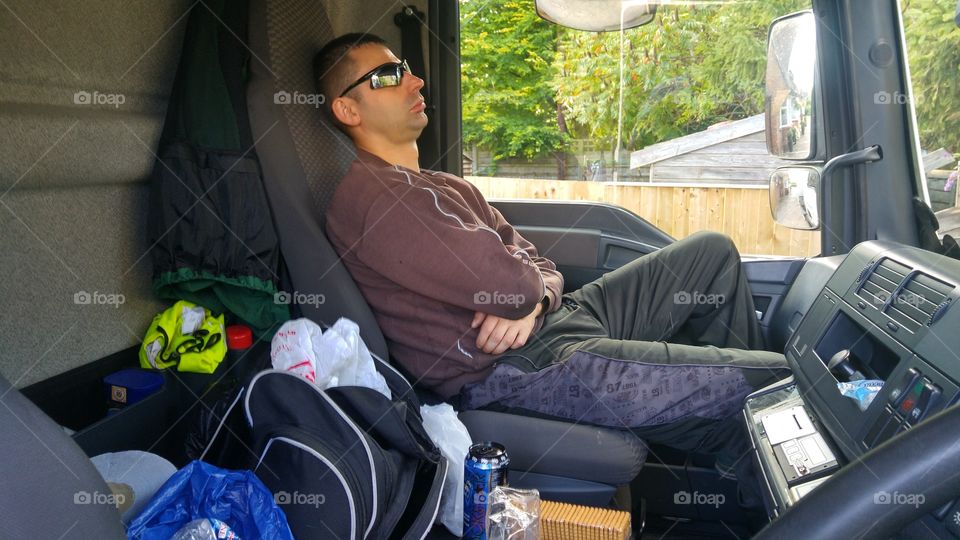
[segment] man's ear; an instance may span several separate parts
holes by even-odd
[[[338,122],[347,127],[357,127],[360,123],[360,117],[356,100],[348,97],[339,97],[334,99],[331,109]]]

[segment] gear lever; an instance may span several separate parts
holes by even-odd
[[[842,349],[833,355],[828,362],[827,366],[829,371],[841,382],[846,382],[858,380],[863,380],[866,378],[852,365],[852,355],[849,349]]]

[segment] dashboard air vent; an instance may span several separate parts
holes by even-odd
[[[868,273],[866,279],[862,281],[856,294],[878,309],[882,310],[903,281],[913,269],[890,259],[885,258],[873,267],[873,271]]]
[[[867,267],[858,279],[860,285],[856,294],[906,329],[914,333],[924,325],[929,326],[936,322],[948,309],[952,300],[950,295],[954,286],[885,257],[875,266]]]
[[[931,325],[945,313],[952,299],[949,295],[954,287],[921,272],[916,272],[909,277],[895,296],[890,305],[889,315],[896,320],[906,316],[920,324]]]

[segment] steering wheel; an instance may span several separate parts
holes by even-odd
[[[960,495],[960,403],[949,408],[878,446],[848,465],[801,499],[777,519],[761,530],[755,538],[772,539],[890,537],[912,522],[931,512]],[[920,494],[924,497],[913,497],[910,504],[882,504],[874,498],[883,493]]]

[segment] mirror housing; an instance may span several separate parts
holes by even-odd
[[[656,12],[656,0],[649,1],[645,0],[535,0],[536,13],[542,18],[559,25],[579,30],[599,32],[626,29],[643,25],[652,21]]]
[[[765,85],[765,120],[767,148],[770,154],[783,159],[808,160],[816,156],[816,120],[814,100],[816,65],[816,25],[813,13],[809,11],[802,11],[776,19],[769,28]]]
[[[816,167],[798,165],[778,168],[771,175],[769,181],[769,197],[772,216],[776,223],[792,229],[807,230],[816,230],[820,228],[819,198],[820,188],[820,172]]]

